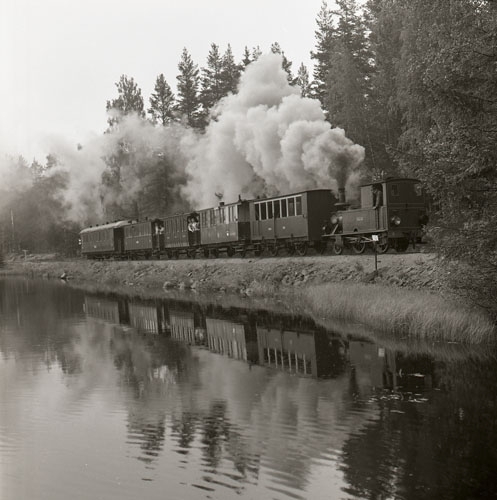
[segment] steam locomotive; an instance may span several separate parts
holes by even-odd
[[[339,189],[338,198],[328,189],[313,189],[270,198],[245,200],[240,198],[235,202],[226,204],[222,202],[216,207],[141,221],[125,220],[94,226],[81,230],[81,254],[90,259],[125,259],[197,257],[217,257],[221,254],[244,257],[249,251],[258,256],[265,254],[275,256],[284,251],[288,254],[306,255],[310,247],[321,254],[330,249],[337,255],[348,249],[360,255],[368,246],[382,254],[392,247],[399,252],[406,251],[410,243],[419,242],[428,219],[426,211],[426,201],[419,180],[407,178],[389,178],[375,183],[365,184],[360,187],[360,207],[350,206],[345,200],[345,189]]]

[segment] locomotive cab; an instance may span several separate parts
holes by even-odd
[[[335,253],[340,253],[342,246],[351,246],[358,253],[363,253],[366,244],[375,244],[376,249],[381,252],[386,252],[391,245],[398,251],[405,251],[410,243],[419,241],[423,227],[427,222],[425,197],[420,183],[417,179],[401,178],[389,178],[378,182],[365,184],[360,187],[361,203],[359,208],[340,210],[343,206],[338,206],[338,211],[331,216],[334,240],[339,245]]]

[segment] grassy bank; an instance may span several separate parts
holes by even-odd
[[[312,314],[316,319],[337,320],[360,324],[373,331],[389,334],[394,338],[408,338],[478,343],[494,342],[495,326],[482,311],[471,309],[461,300],[456,300],[452,291],[446,288],[444,275],[453,271],[442,267],[433,255],[422,254],[382,255],[379,270],[375,272],[373,259],[369,256],[357,256],[256,259],[220,259],[165,261],[99,262],[82,260],[62,261],[11,261],[1,273],[20,273],[35,277],[58,278],[63,272],[70,276],[69,282],[105,288],[112,288],[115,292],[138,293],[153,291],[157,294],[189,292],[198,297],[202,296],[213,302],[224,302],[231,296],[244,300],[264,300],[269,304],[286,304],[289,310]]]
[[[310,287],[302,291],[302,296],[304,307],[320,318],[334,318],[345,321],[357,322],[369,326],[377,331],[392,335],[397,338],[426,339],[441,341],[480,343],[494,342],[496,333],[494,324],[482,312],[468,308],[455,301],[440,297],[426,291],[395,289],[379,285],[368,285],[353,283],[335,283]]]

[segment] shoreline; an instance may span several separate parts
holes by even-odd
[[[433,253],[379,254],[375,271],[375,255],[354,255],[229,259],[130,261],[94,261],[82,259],[60,260],[45,260],[40,256],[6,261],[6,267],[0,272],[3,276],[15,274],[56,280],[65,272],[70,284],[119,293],[162,296],[178,293],[184,294],[190,292],[193,301],[205,296],[209,300],[225,301],[229,296],[231,302],[270,304],[291,302],[289,311],[309,315],[321,321],[342,321],[357,322],[367,329],[379,329],[395,338],[412,338],[477,343],[492,343],[496,327],[483,312],[470,307],[447,286],[446,277],[457,270],[457,266],[441,262]]]

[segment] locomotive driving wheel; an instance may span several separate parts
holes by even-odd
[[[376,244],[376,252],[380,254],[384,254],[388,251],[390,247],[387,239],[384,241],[380,241],[380,242]]]
[[[359,254],[365,253],[364,252],[366,248],[366,242],[360,238],[358,238],[352,245],[352,246],[354,253]]]

